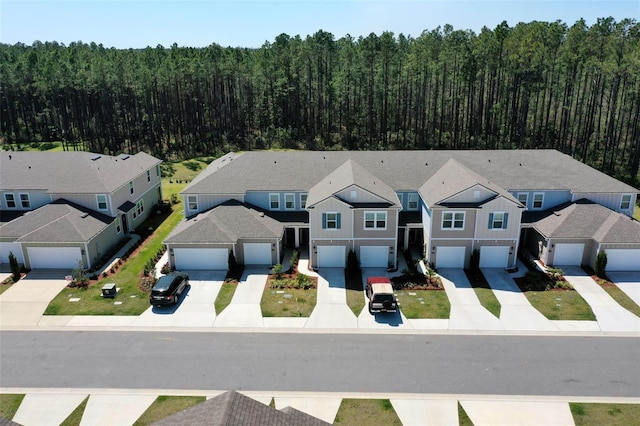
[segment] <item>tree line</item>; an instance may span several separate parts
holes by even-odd
[[[555,148],[620,179],[637,185],[640,159],[640,25],[633,19],[602,18],[589,27],[582,19],[569,26],[561,21],[520,23],[511,28],[505,21],[494,29],[484,28],[477,34],[445,25],[413,37],[387,32],[356,38],[348,35],[338,39],[323,30],[305,38],[284,34],[256,49],[224,47],[214,44],[202,49],[174,46],[124,50],[77,42],[66,45],[53,42],[8,45],[0,43],[0,137],[4,143],[25,143],[35,141],[63,141],[66,149],[81,149],[104,153],[145,150],[163,159],[180,159],[201,155],[216,155],[227,151],[271,148],[377,150],[410,149],[518,149]]]

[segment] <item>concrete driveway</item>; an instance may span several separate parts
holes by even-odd
[[[317,303],[314,309],[305,325],[305,328],[334,329],[357,328],[357,319],[346,303],[346,296],[344,268],[322,268],[318,273]]]
[[[637,304],[640,305],[640,272],[607,272],[606,275],[625,293]]]
[[[235,328],[240,327],[257,327],[262,328],[264,325],[260,304],[268,275],[265,271],[265,268],[254,268],[246,267],[240,282],[237,287],[233,297],[230,303],[222,312],[218,314],[215,320],[215,327],[231,327]]]
[[[216,317],[214,303],[226,275],[225,271],[187,271],[190,278],[190,286],[182,296],[180,301],[176,306],[160,307],[150,307],[130,324],[133,326],[198,327],[212,327]]]
[[[68,284],[64,277],[67,272],[66,270],[36,270],[30,272],[27,276],[19,281],[0,296],[0,328],[23,327],[37,326],[50,301],[60,293]]]

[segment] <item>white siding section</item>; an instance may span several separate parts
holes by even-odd
[[[385,202],[382,198],[362,189],[362,188],[352,185],[344,190],[337,193],[336,192],[336,196],[341,199],[348,203],[370,203]],[[352,198],[352,192],[355,192],[357,198]]]
[[[502,197],[499,197],[484,205],[477,214],[477,224],[475,236],[478,239],[517,239],[520,231],[521,215],[522,209],[510,201]],[[508,212],[507,229],[489,229],[489,217],[492,212]]]
[[[480,185],[476,185],[464,191],[447,199],[446,198],[446,202],[457,203],[476,203],[481,202],[487,199],[496,195],[496,193]],[[479,197],[475,198],[476,193]]]
[[[318,204],[312,209],[309,212],[310,239],[330,239],[353,238],[353,211],[349,206],[334,198],[330,198]],[[322,214],[328,212],[337,212],[341,214],[341,229],[322,229]]]
[[[634,207],[636,203],[637,194],[631,194],[631,199],[630,208],[627,210],[621,210],[620,207],[623,193],[574,193],[572,201],[576,201],[580,199],[584,198],[609,208],[612,210],[631,216],[633,215]]]

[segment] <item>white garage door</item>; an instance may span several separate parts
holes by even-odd
[[[228,270],[228,249],[224,248],[175,248],[173,251],[174,255],[175,265],[177,270]]]
[[[346,248],[343,246],[317,246],[318,262],[318,267],[340,267],[344,268],[346,261]]]
[[[480,268],[505,268],[507,267],[509,252],[509,246],[501,246],[497,247],[491,246],[482,246],[480,249]]]
[[[581,265],[583,256],[584,244],[555,244],[555,253],[553,259],[553,266],[564,265]]]
[[[19,264],[24,264],[24,262],[21,245],[20,243],[8,242],[0,242],[0,263],[5,264],[9,264],[9,253],[13,253],[15,256]]]
[[[386,246],[364,246],[360,248],[360,259],[359,259],[361,267],[387,267],[389,262],[388,263],[388,258],[389,248]]]
[[[81,253],[81,249],[77,247],[28,247],[27,252],[29,257],[31,269],[73,269],[78,267],[79,263],[82,258]]]
[[[607,261],[606,271],[640,271],[640,249],[606,249]]]
[[[244,243],[244,263],[247,265],[271,265],[273,264],[271,247],[271,243]]]
[[[437,247],[436,258],[436,268],[464,268],[466,247]]]

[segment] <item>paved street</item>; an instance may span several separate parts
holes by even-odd
[[[212,389],[330,392],[381,392],[529,395],[564,395],[640,397],[639,339],[629,337],[574,337],[460,336],[295,333],[192,333],[140,332],[36,332],[2,331],[0,335],[1,342],[0,353],[1,387]]]

